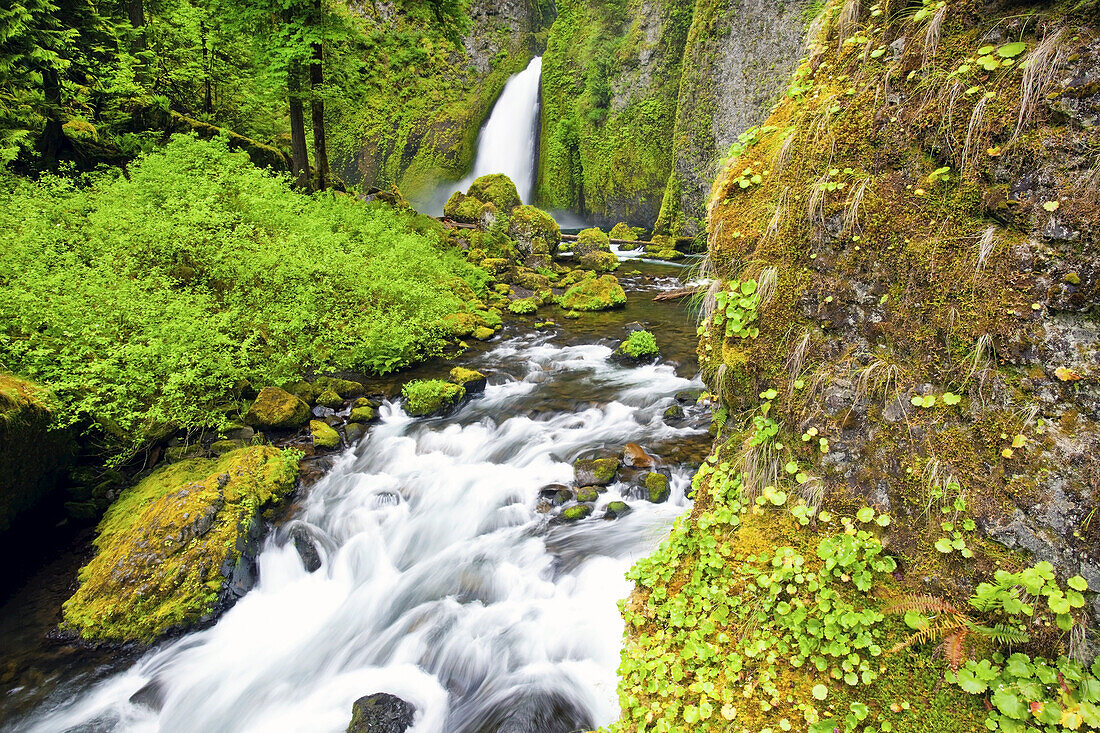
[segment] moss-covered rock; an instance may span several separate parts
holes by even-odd
[[[449,374],[450,380],[456,384],[460,385],[466,390],[466,394],[476,394],[484,391],[487,385],[487,379],[485,375],[478,371],[462,367],[454,367]]]
[[[606,506],[605,511],[604,518],[610,520],[619,518],[626,515],[632,511],[631,507],[624,502],[620,501],[612,501]]]
[[[507,175],[501,174],[489,174],[478,178],[474,180],[467,191],[467,195],[483,202],[491,203],[497,211],[507,215],[522,203],[520,196],[515,185]]]
[[[75,450],[71,434],[67,431],[52,429],[53,417],[46,390],[32,382],[7,374],[0,374],[0,536],[18,521],[19,516],[40,506],[54,493],[72,462]]]
[[[323,391],[327,390],[335,392],[340,397],[346,399],[363,394],[364,388],[360,382],[332,377],[317,377],[313,383],[315,387]]]
[[[275,387],[266,387],[261,390],[244,416],[247,424],[261,428],[296,428],[302,426],[310,419],[310,406],[300,398],[282,389]]]
[[[520,315],[530,314],[536,312],[540,304],[539,298],[530,298],[517,299],[510,302],[508,308],[509,312]]]
[[[679,405],[672,405],[666,409],[663,414],[663,419],[667,422],[674,422],[682,420],[686,417],[683,408]]]
[[[577,502],[594,502],[598,499],[600,488],[596,486],[584,486],[578,488],[575,493]]]
[[[491,217],[495,217],[498,209],[492,204],[456,191],[448,200],[444,207],[444,216],[459,222],[473,224],[486,224]]]
[[[607,486],[614,481],[620,466],[619,458],[604,458],[602,459],[579,459],[574,462],[574,475],[575,483],[579,486]]]
[[[307,381],[301,380],[286,384],[282,387],[285,391],[299,398],[309,405],[313,405],[318,395],[322,391]]]
[[[564,509],[561,514],[561,519],[567,522],[572,522],[581,520],[591,515],[593,511],[592,504],[582,503]]]
[[[577,240],[572,244],[571,248],[574,254],[579,257],[586,255],[593,252],[611,252],[610,248],[609,237],[603,231],[594,227],[583,230],[577,234]]]
[[[349,417],[349,421],[359,423],[367,423],[372,421],[377,417],[377,413],[375,405],[365,398],[361,398],[355,402]]]
[[[475,339],[481,341],[488,341],[495,335],[495,331],[491,328],[487,327],[477,327],[471,335]]]
[[[609,235],[610,239],[630,241],[639,241],[645,234],[646,230],[642,227],[633,227],[624,222],[619,222],[610,230]]]
[[[591,277],[583,280],[567,290],[560,298],[560,306],[568,311],[592,311],[605,310],[624,306],[626,302],[626,294],[616,278],[612,275],[605,275],[601,277]]]
[[[402,389],[404,409],[412,416],[421,417],[447,413],[454,409],[457,405],[466,395],[466,389],[461,385],[440,380],[415,380],[405,384]]]
[[[578,260],[578,267],[596,272],[609,273],[618,269],[621,263],[618,257],[613,252],[595,251],[582,255]]]
[[[312,442],[315,447],[325,449],[333,449],[339,447],[340,443],[340,437],[337,431],[326,423],[320,420],[312,420],[310,423],[310,430]]]
[[[298,472],[298,455],[264,445],[235,450],[215,460],[195,459],[160,468],[137,485],[125,490],[103,517],[94,542],[98,554],[79,571],[79,588],[63,606],[63,626],[90,640],[150,642],[168,631],[191,625],[210,616],[233,599],[227,585],[237,569],[250,561],[249,546],[254,541],[264,513],[292,492]]]
[[[549,214],[531,205],[522,205],[515,208],[511,213],[508,228],[508,235],[516,241],[517,249],[522,256],[539,255],[548,255],[556,250],[561,241],[561,234],[559,226]]]
[[[655,336],[648,330],[638,330],[633,332],[617,347],[615,355],[619,360],[637,363],[654,359],[659,356],[659,349]]]
[[[335,408],[341,406],[345,400],[335,391],[330,389],[326,389],[319,394],[316,399],[316,404],[328,408]]]
[[[670,487],[668,477],[663,474],[654,472],[645,473],[644,484],[646,492],[646,497],[650,502],[657,503],[661,503],[667,500],[670,495]]]

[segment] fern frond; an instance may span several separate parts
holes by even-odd
[[[913,594],[905,597],[901,600],[884,608],[883,612],[889,614],[902,614],[912,610],[923,613],[954,614],[959,614],[958,610],[948,601],[930,595],[920,594]]]
[[[1030,640],[1029,634],[1014,627],[999,623],[995,624],[991,627],[981,625],[974,623],[968,623],[969,630],[985,637],[1002,646],[1011,646],[1025,643]]]
[[[966,640],[969,633],[969,629],[963,628],[956,633],[949,636],[944,639],[944,656],[953,672],[957,671],[962,664],[968,657],[966,650]]]

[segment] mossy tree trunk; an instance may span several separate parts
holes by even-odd
[[[311,62],[309,68],[311,91],[311,114],[312,120],[317,190],[323,190],[327,187],[330,176],[326,140],[324,113],[324,103],[322,95],[324,82],[323,67],[324,50],[322,41],[317,41],[311,44]],[[317,19],[321,18],[322,9],[320,0],[314,0],[314,8]]]
[[[301,98],[300,71],[300,62],[293,60],[290,65],[288,71],[288,94],[291,130],[292,171],[297,187],[308,190],[310,180],[308,156],[305,133],[304,111]]]

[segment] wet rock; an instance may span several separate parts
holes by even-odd
[[[575,256],[582,258],[586,255],[596,252],[604,252],[611,255],[609,239],[608,235],[598,228],[593,227],[583,230],[577,234],[577,240],[573,243],[571,248]]]
[[[671,406],[664,411],[663,416],[664,421],[669,423],[682,421],[685,417],[685,413],[682,407],[679,404]]]
[[[316,403],[320,406],[334,409],[343,405],[343,398],[336,392],[332,390],[325,390],[316,398]]]
[[[164,688],[159,680],[152,679],[137,691],[130,696],[129,700],[130,704],[143,706],[158,712],[162,709],[166,698]]]
[[[558,484],[554,484],[541,489],[539,493],[540,499],[546,501],[552,506],[561,506],[573,499],[573,493],[568,487]]]
[[[363,394],[364,388],[362,384],[355,381],[329,377],[319,377],[314,380],[314,387],[322,392],[329,391],[336,393],[341,399],[346,399]]]
[[[594,486],[586,486],[577,489],[576,494],[577,501],[582,502],[593,502],[597,500],[600,491],[600,487]]]
[[[622,462],[625,466],[633,468],[651,468],[655,463],[654,457],[650,455],[639,445],[635,443],[629,443],[625,445]]]
[[[366,428],[361,424],[357,422],[351,422],[344,426],[344,436],[346,441],[349,445],[353,445],[359,442],[366,433]]]
[[[676,393],[675,398],[680,405],[696,405],[704,393],[703,389],[691,389],[689,390],[684,390]]]
[[[345,733],[404,733],[413,723],[416,711],[414,706],[398,697],[385,693],[379,693],[359,698],[353,705],[351,720]]]
[[[560,516],[563,521],[570,522],[578,521],[591,515],[594,507],[590,504],[584,503],[569,507],[562,512]]]
[[[646,498],[653,503],[661,503],[667,500],[670,495],[669,478],[663,474],[655,472],[645,473],[644,484],[646,491]]]
[[[277,387],[265,387],[260,392],[245,414],[245,421],[250,425],[262,428],[297,428],[309,421],[310,411],[309,405],[298,397]]]
[[[451,370],[449,374],[451,381],[464,387],[468,395],[484,392],[487,385],[487,378],[481,373],[475,370],[460,367],[456,367]]]
[[[336,430],[323,421],[318,420],[310,421],[310,429],[313,445],[318,448],[327,449],[333,449],[340,446],[340,435]]]
[[[620,466],[620,461],[616,458],[606,458],[602,459],[578,459],[574,464],[575,483],[579,486],[606,486],[612,483]]]
[[[296,550],[301,560],[304,567],[308,572],[313,573],[321,567],[322,561],[315,543],[307,529],[300,525],[294,528],[291,532],[291,536]]]
[[[455,728],[447,728],[458,733],[570,733],[574,731],[588,731],[594,729],[594,723],[585,709],[562,694],[537,689],[532,691],[514,694],[503,700],[492,703],[486,710],[468,711],[475,714],[464,716],[470,721]]]
[[[620,501],[614,501],[609,503],[605,509],[604,519],[611,520],[624,516],[632,511],[631,507],[624,502]]]
[[[369,404],[357,404],[352,410],[349,416],[349,421],[357,423],[365,423],[373,421],[377,417],[376,408]]]

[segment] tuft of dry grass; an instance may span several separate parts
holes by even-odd
[[[1034,115],[1039,101],[1045,97],[1056,77],[1059,66],[1064,62],[1069,50],[1068,45],[1060,42],[1065,29],[1059,29],[1046,35],[1042,41],[1029,53],[1021,63],[1024,72],[1021,82],[1021,98],[1017,124],[1010,141],[1014,142]]]

